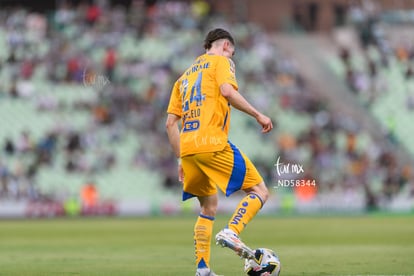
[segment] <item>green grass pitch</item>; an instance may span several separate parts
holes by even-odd
[[[35,220],[0,220],[0,275],[9,276],[22,275],[26,276],[61,275],[109,276],[134,275],[195,275],[192,234],[195,216],[180,217],[134,218],[111,218],[107,219],[99,218]],[[250,247],[267,247],[275,250],[280,257],[282,264],[282,276],[295,275],[414,275],[414,215],[398,216],[374,215],[376,216],[339,217],[257,217],[248,226],[241,236]],[[243,262],[229,249],[216,246],[213,242],[211,264],[215,272],[226,276],[235,275],[243,275]],[[226,224],[227,217],[219,217],[215,224],[215,233]]]

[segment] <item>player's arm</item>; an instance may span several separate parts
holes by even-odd
[[[179,158],[180,156],[180,150],[179,123],[181,116],[182,104],[180,98],[179,81],[176,81],[171,92],[170,101],[167,109],[166,130],[168,135],[169,141],[172,147],[176,157]]]
[[[220,87],[220,91],[221,93],[233,107],[255,118],[262,127],[262,132],[265,133],[269,132],[273,127],[271,119],[260,112],[253,107],[231,84],[227,83],[223,83]]]
[[[179,125],[178,125],[180,118],[177,114],[168,113],[166,123],[166,129],[169,140],[174,152],[177,159],[180,160],[180,140]],[[184,177],[184,175],[183,170],[181,165],[181,161],[179,161],[178,165],[178,177],[179,181],[183,181]]]
[[[180,117],[175,114],[170,113],[167,115],[166,126],[166,130],[168,135],[169,141],[177,158],[181,157],[180,156],[180,140],[179,127],[178,123],[180,119]]]

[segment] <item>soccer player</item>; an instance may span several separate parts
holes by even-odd
[[[235,51],[235,44],[231,34],[227,31],[219,28],[208,32],[204,42],[205,54],[196,58],[194,62],[181,76],[175,83],[173,87],[167,112],[166,128],[168,137],[178,161],[178,180],[183,182],[183,201],[196,196],[200,204],[200,213],[194,227],[195,250],[197,271],[195,276],[209,276],[216,275],[210,268],[210,251],[212,231],[218,203],[217,186],[227,197],[239,190],[243,190],[247,194],[240,202],[225,228],[216,235],[216,242],[233,250],[241,257],[248,258],[252,251],[240,240],[239,235],[247,224],[256,215],[268,198],[268,190],[262,178],[253,164],[235,145],[228,141],[228,134],[230,122],[230,105],[235,108],[253,117],[260,124],[263,133],[269,132],[273,127],[271,119],[254,108],[238,91],[238,86],[235,75],[235,66],[231,59]],[[181,119],[181,128],[179,124]]]

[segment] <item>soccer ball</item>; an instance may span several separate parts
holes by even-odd
[[[244,270],[248,275],[253,276],[278,276],[280,272],[281,268],[281,264],[279,258],[275,253],[275,252],[269,249],[265,248],[259,248],[255,250],[255,258],[251,259],[246,259],[245,262]]]

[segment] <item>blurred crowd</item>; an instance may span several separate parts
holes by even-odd
[[[375,101],[379,97],[391,88],[391,78],[394,76],[389,76],[389,71],[390,67],[394,67],[401,73],[405,91],[405,106],[409,112],[414,110],[414,96],[413,92],[414,76],[413,66],[412,62],[414,58],[414,47],[413,42],[409,36],[406,37],[402,32],[400,35],[394,35],[386,28],[387,22],[383,18],[381,8],[379,4],[372,1],[364,1],[365,5],[353,5],[349,12],[349,23],[356,31],[358,40],[355,44],[362,50],[362,54],[349,46],[342,46],[339,50],[339,56],[343,63],[345,70],[345,79],[348,86],[354,93],[360,96],[366,106],[371,106]],[[393,60],[398,62],[396,65]]]
[[[47,113],[58,118],[61,112],[83,113],[90,117],[90,123],[84,128],[74,128],[70,122],[56,120],[55,125],[38,138],[31,134],[30,127],[20,133],[4,134],[0,162],[0,198],[26,198],[37,200],[46,196],[36,186],[36,175],[46,166],[52,166],[58,159],[62,159],[65,173],[76,173],[90,176],[115,169],[120,161],[111,147],[124,142],[125,138],[132,135],[144,144],[131,149],[128,163],[132,167],[159,170],[167,175],[172,174],[173,160],[164,132],[164,118],[172,82],[202,49],[202,33],[207,26],[207,16],[215,16],[209,4],[204,1],[195,1],[190,4],[174,1],[158,3],[138,0],[132,2],[131,7],[89,4],[83,2],[75,6],[64,2],[55,12],[45,14],[33,13],[21,8],[0,11],[0,29],[4,46],[1,52],[0,65],[2,81],[0,87],[2,101],[29,101],[41,113]],[[93,88],[96,97],[86,100],[81,97],[70,105],[39,89],[38,82],[46,85],[41,87],[58,90],[65,86]]]
[[[375,208],[390,199],[412,182],[411,170],[398,162],[398,157],[379,142],[371,140],[362,147],[357,145],[368,135],[355,121],[340,114],[333,114],[306,82],[295,59],[279,50],[272,35],[252,24],[239,22],[237,18],[225,19],[206,1],[164,1],[157,3],[134,0],[129,8],[119,6],[111,7],[83,4],[76,6],[64,4],[51,14],[30,13],[23,9],[0,11],[0,27],[6,38],[5,58],[0,59],[0,70],[7,71],[8,81],[0,85],[0,101],[31,101],[40,112],[48,112],[53,116],[63,109],[73,112],[84,112],[92,119],[86,129],[74,129],[60,125],[50,130],[38,139],[32,138],[30,131],[24,131],[17,137],[4,137],[0,159],[0,197],[39,199],[44,195],[36,187],[36,174],[45,166],[50,166],[58,156],[63,158],[66,172],[92,175],[116,169],[120,165],[119,158],[111,149],[112,145],[123,144],[125,136],[132,135],[144,144],[131,150],[128,163],[131,167],[159,171],[165,178],[163,185],[167,188],[181,187],[176,180],[176,163],[168,143],[164,128],[165,113],[172,84],[197,55],[202,54],[203,35],[211,28],[219,26],[230,29],[237,42],[235,60],[239,85],[253,103],[278,121],[277,114],[287,111],[311,118],[308,127],[297,135],[279,128],[269,137],[273,142],[275,156],[280,156],[285,162],[300,163],[306,168],[306,179],[316,179],[318,193],[338,192],[350,197],[362,193],[366,195],[367,207]],[[54,97],[41,98],[41,91],[34,91],[30,81],[34,79],[53,84],[92,86],[96,95],[93,101],[78,100],[71,106],[64,106]],[[275,182],[274,161],[255,159],[270,186]],[[4,160],[13,156],[23,160],[19,166],[9,166]],[[84,158],[93,151],[93,159]],[[257,128],[247,123],[246,128]],[[96,83],[99,76],[103,83]]]

